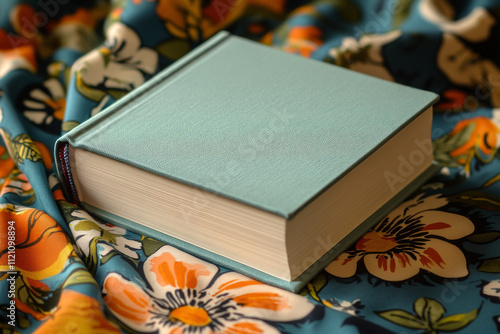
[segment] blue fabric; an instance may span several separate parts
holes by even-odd
[[[0,185],[0,221],[3,230],[0,240],[0,312],[3,332],[50,333],[62,331],[99,332],[250,333],[267,332],[369,333],[378,332],[430,333],[451,332],[463,333],[499,331],[500,316],[500,193],[499,171],[500,97],[499,19],[500,9],[496,1],[379,0],[371,2],[335,0],[311,1],[218,0],[204,1],[163,0],[69,1],[8,0],[0,2]],[[433,147],[436,160],[443,165],[440,173],[390,214],[321,272],[299,295],[284,292],[182,252],[173,247],[95,219],[63,197],[55,175],[52,148],[58,137],[113,103],[222,29],[282,50],[439,94],[441,99],[436,108],[433,125]]]

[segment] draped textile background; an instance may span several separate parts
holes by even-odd
[[[25,0],[1,0],[0,5],[0,232],[0,311],[2,332],[75,333],[159,332],[164,333],[312,333],[410,333],[475,332],[490,333],[500,330],[500,42],[500,4],[492,0],[378,0],[374,1],[322,0],[119,0],[115,1]],[[284,292],[189,255],[172,247],[97,220],[64,198],[54,173],[53,144],[58,137],[118,100],[221,29],[300,56],[309,57],[389,80],[438,93],[441,97],[435,112],[432,137],[435,157],[443,166],[441,172],[335,260],[299,294]]]

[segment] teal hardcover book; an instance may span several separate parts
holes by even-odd
[[[222,32],[107,109],[63,136],[56,144],[57,169],[66,197],[102,219],[171,244],[195,255],[277,286],[296,291],[325,266],[435,172],[430,138],[433,104],[437,99],[437,95],[353,72],[339,67],[292,55]]]

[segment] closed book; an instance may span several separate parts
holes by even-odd
[[[438,99],[435,94],[371,77],[329,64],[300,57],[221,32],[105,110],[61,137],[56,144],[57,169],[66,197],[97,217],[175,246],[195,255],[277,286],[296,291],[344,250],[435,172],[431,141],[432,105]]]

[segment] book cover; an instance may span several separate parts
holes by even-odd
[[[373,78],[334,66],[288,54],[222,32],[133,92],[64,136],[56,144],[56,152],[59,156],[58,171],[67,197],[78,203],[78,194],[70,184],[71,176],[64,166],[66,145],[96,153],[147,171],[291,220],[304,207],[350,171],[431,106],[438,99],[436,94]],[[283,282],[253,269],[169,236],[159,235],[152,230],[111,213],[87,206],[87,210],[116,224],[124,225],[140,233],[150,235],[219,264],[241,271],[268,283],[296,290],[314,273],[307,272],[294,282]],[[368,227],[405,197],[399,193],[394,199],[384,205],[352,234],[346,243],[361,235]],[[430,176],[435,168],[430,168],[403,191],[413,191],[422,180]],[[200,203],[195,201],[191,210],[200,210]],[[332,259],[334,252],[327,252],[324,259]]]

